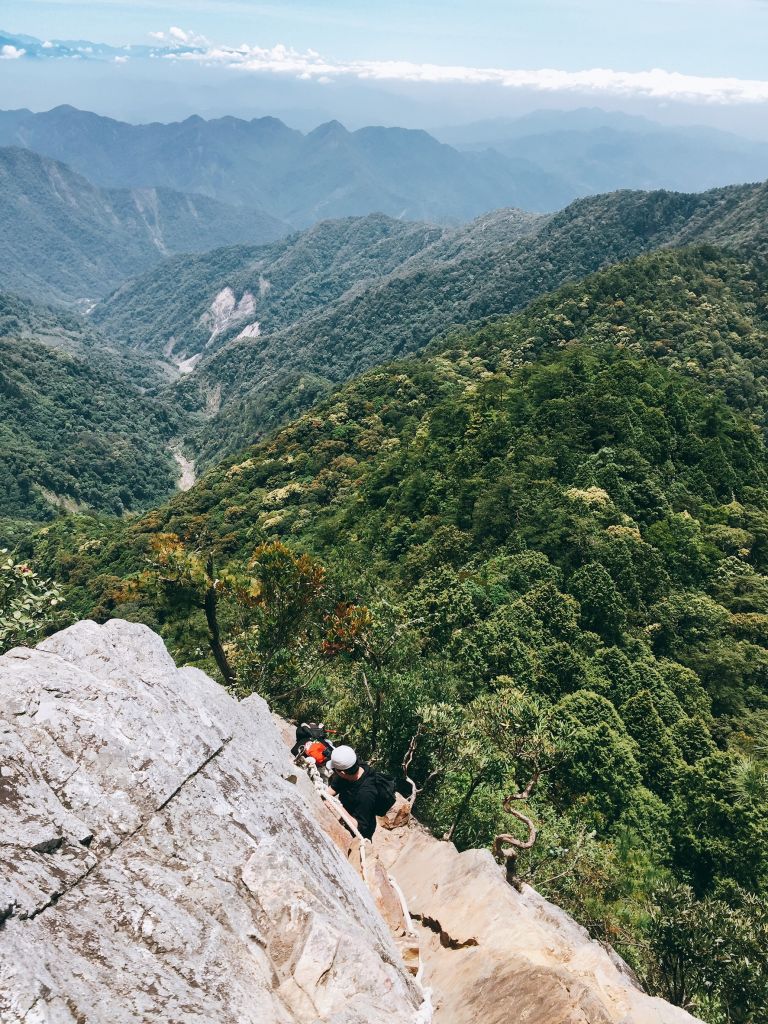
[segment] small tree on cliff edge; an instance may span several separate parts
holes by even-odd
[[[278,540],[261,544],[254,550],[245,570],[217,570],[214,552],[204,547],[191,549],[176,534],[161,534],[152,539],[151,571],[140,585],[162,590],[163,601],[172,608],[174,616],[195,609],[204,612],[210,649],[226,685],[242,695],[258,691],[278,710],[292,712],[297,697],[304,692],[325,657],[341,653],[350,637],[345,635],[336,646],[329,642],[329,635],[338,640],[335,614],[328,609],[331,604],[324,567],[309,555],[296,553]],[[367,622],[367,608],[347,605],[349,622]]]
[[[453,838],[474,794],[481,785],[490,781],[508,791],[503,804],[506,814],[527,826],[528,835],[522,839],[509,832],[498,834],[493,845],[494,853],[505,860],[508,879],[515,883],[517,851],[532,849],[537,837],[537,830],[531,817],[518,810],[515,804],[528,800],[542,777],[554,769],[567,755],[567,738],[554,719],[552,706],[547,702],[514,686],[512,680],[501,678],[497,681],[498,689],[475,699],[467,708],[459,735],[458,759],[467,769],[467,785],[454,813],[453,820],[445,838]]]
[[[217,577],[214,556],[211,551],[187,548],[177,534],[159,534],[151,540],[151,572],[137,583],[137,587],[160,590],[165,601],[175,613],[187,614],[195,609],[204,612],[211,652],[226,685],[233,686],[237,680],[222,639],[219,608],[221,597],[230,592],[234,582],[231,577]]]
[[[29,565],[15,562],[6,550],[0,550],[0,654],[16,646],[33,644],[49,628],[64,624],[60,614],[62,602],[61,592],[56,584],[37,575]]]

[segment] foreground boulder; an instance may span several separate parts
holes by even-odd
[[[34,651],[18,649],[0,658],[0,825],[3,851],[0,887],[0,1020],[9,1024],[173,1021],[198,1024],[417,1022],[422,998],[361,878],[319,824],[264,702],[256,696],[238,704],[200,670],[176,668],[160,639],[145,627],[116,620],[101,626],[84,621],[45,641]]]

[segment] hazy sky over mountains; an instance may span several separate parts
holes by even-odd
[[[104,0],[4,0],[1,17],[8,36],[28,35],[47,42],[64,39],[154,48],[156,52],[123,50],[106,54],[85,42],[79,51],[63,53],[49,45],[43,50],[17,39],[0,40],[0,74],[4,80],[2,105],[41,108],[63,101],[136,120],[185,116],[190,113],[258,115],[272,111],[298,123],[335,115],[354,125],[379,121],[426,125],[519,113],[543,106],[579,106],[590,102],[670,120],[707,123],[768,137],[768,2],[764,0],[473,0],[395,0],[368,5],[356,0],[288,0],[278,4],[244,0]]]

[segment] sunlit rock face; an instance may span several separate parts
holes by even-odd
[[[293,732],[255,696],[239,703],[199,670],[176,667],[161,639],[144,626],[116,620],[102,626],[84,621],[47,640],[35,650],[17,649],[0,658],[0,1018],[1,1024],[304,1024],[510,1024],[693,1024],[688,1013],[641,992],[622,963],[594,941],[573,920],[529,888],[513,889],[487,851],[458,852],[452,844],[437,840],[409,816],[407,802],[400,800],[365,847],[287,753]]]
[[[84,621],[45,641],[37,650],[14,650],[0,659],[0,826],[3,850],[0,882],[0,1019],[4,1022],[173,1022],[259,1024],[274,1022],[408,1022],[418,1020],[421,997],[360,877],[320,825],[309,789],[296,785],[297,774],[264,702],[255,696],[239,704],[199,670],[177,668],[159,638],[145,627],[116,620],[102,626]]]
[[[525,884],[519,892],[507,883],[503,872],[487,850],[458,851],[451,843],[438,841],[412,820],[404,829],[378,829],[373,841],[380,861],[398,882],[407,902],[421,948],[424,982],[431,990],[435,1024],[515,1024],[695,1024],[695,1019],[683,1010],[643,993],[622,960],[599,944],[569,916]]]

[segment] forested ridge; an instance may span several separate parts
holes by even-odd
[[[4,485],[0,494],[0,535],[13,536],[17,528],[2,520],[48,520],[60,509],[90,508],[114,514],[143,509],[165,498],[174,489],[176,473],[166,447],[183,422],[169,405],[146,394],[147,387],[161,383],[155,367],[120,350],[111,348],[92,326],[74,314],[37,306],[13,296],[0,295],[0,474]]]
[[[5,404],[7,437],[13,432],[13,471],[3,512],[19,519],[48,517],[56,494],[79,507],[135,511],[161,500],[175,485],[166,445],[179,442],[205,468],[301,414],[353,375],[396,356],[417,352],[462,324],[487,321],[518,308],[562,282],[643,251],[691,239],[712,238],[737,251],[762,252],[764,245],[765,186],[743,186],[697,195],[621,193],[584,200],[549,218],[501,209],[457,230],[403,222],[379,215],[322,223],[307,231],[266,246],[228,248],[199,256],[175,257],[150,274],[124,285],[86,320],[5,296],[0,307],[0,328],[4,336],[66,350],[96,371],[86,388],[90,408],[113,408],[116,413],[72,417],[67,391],[77,392],[83,382],[47,391],[46,426],[25,427],[23,403]],[[725,332],[726,358],[736,360],[746,376],[730,372],[732,400],[762,388],[760,344],[752,354],[734,349]],[[76,451],[84,438],[101,453],[94,462],[103,468],[78,471],[77,455],[64,476],[49,473],[49,454],[66,442]],[[127,448],[141,451],[135,474],[116,443],[135,393],[141,410]],[[205,355],[199,366],[174,384],[169,377],[193,354]],[[47,353],[40,358],[60,366],[60,357]],[[96,396],[105,367],[104,395]],[[32,372],[28,344],[25,375]],[[46,372],[37,376],[45,395]]]
[[[204,352],[196,371],[176,386],[175,402],[205,419],[192,442],[203,465],[211,465],[295,416],[348,378],[386,360],[420,351],[438,335],[457,325],[477,323],[516,311],[540,295],[598,269],[662,247],[709,240],[741,252],[765,251],[766,187],[759,185],[720,189],[699,195],[623,192],[580,200],[549,218],[502,210],[453,231],[406,225],[381,217],[327,223],[263,251],[224,250],[199,258],[180,258],[116,292],[95,311],[96,319],[110,335],[158,354],[171,339],[178,353]],[[217,293],[228,285],[238,301],[247,293],[254,298],[249,313],[212,337],[208,310]],[[245,325],[258,321],[260,336],[237,338]],[[210,395],[216,395],[217,415],[210,419]]]
[[[261,246],[235,246],[199,255],[176,257],[116,290],[93,310],[93,320],[104,330],[120,338],[123,344],[160,355],[173,338],[175,351],[188,356],[210,348],[210,302],[223,288],[230,288],[238,299],[250,291],[257,303],[252,318],[258,320],[263,334],[282,328],[345,294],[352,287],[386,274],[449,232],[445,229],[426,224],[401,221],[375,214],[365,217],[326,221],[286,239]],[[248,320],[241,320],[216,335],[214,350],[237,335]]]
[[[228,243],[269,241],[285,233],[288,227],[269,215],[253,210],[231,207],[206,196],[185,194],[165,188],[100,189],[68,166],[19,147],[0,147],[0,285],[4,291],[17,292],[37,301],[50,301],[72,306],[87,304],[108,293],[123,280],[161,262],[172,252],[197,251]]]
[[[397,772],[415,737],[411,776],[422,789],[416,807],[421,819],[462,846],[491,844],[500,833],[524,836],[519,807],[540,832],[531,849],[518,855],[514,870],[618,948],[652,990],[691,1008],[709,1022],[765,1022],[768,999],[766,894],[768,890],[768,464],[765,443],[768,271],[762,262],[702,246],[650,254],[586,278],[478,331],[454,330],[423,355],[369,370],[266,440],[212,470],[189,492],[132,523],[79,515],[60,519],[30,542],[41,571],[63,582],[72,613],[138,618],[163,631],[178,657],[220,674],[242,693],[257,688],[283,713],[323,718],[364,751]],[[219,643],[211,638],[211,601],[218,602]]]

